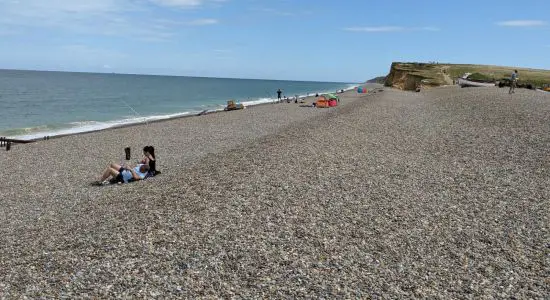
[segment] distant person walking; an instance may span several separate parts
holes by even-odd
[[[278,99],[279,103],[281,100],[282,93],[281,89],[278,89],[277,91]]]
[[[518,75],[518,71],[516,70],[515,69],[511,76],[511,78],[509,94],[515,93],[515,89],[517,85]]]

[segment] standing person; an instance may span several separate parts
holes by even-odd
[[[516,70],[515,69],[511,76],[511,78],[509,94],[515,93],[515,89],[517,85],[518,75],[518,71]]]
[[[277,92],[278,98],[278,102],[282,101],[281,100],[281,97],[282,93],[281,89],[278,89]]]

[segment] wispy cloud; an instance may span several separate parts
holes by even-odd
[[[510,21],[504,21],[498,22],[495,24],[499,26],[514,27],[537,27],[544,26],[548,24],[548,22],[540,20],[508,20]]]
[[[62,0],[45,1],[41,0],[9,1],[0,0],[0,35],[6,35],[15,31],[20,32],[34,28],[71,32],[79,34],[117,36],[146,41],[165,41],[170,39],[178,33],[177,27],[182,25],[191,26],[213,25],[218,24],[219,20],[206,18],[186,21],[179,20],[171,22],[168,19],[165,23],[154,22],[155,10],[151,5],[162,7],[172,7],[177,9],[196,8],[208,3],[221,3],[225,0],[105,0],[84,1]]]
[[[393,32],[414,31],[440,31],[440,29],[436,27],[413,27],[411,28],[399,26],[378,26],[374,27],[352,27],[344,28],[343,30],[347,31],[358,32]]]
[[[271,14],[281,16],[292,16],[295,14],[293,13],[289,12],[271,8],[255,8],[251,9],[253,11]]]
[[[314,12],[310,11],[287,11],[278,9],[270,8],[259,8],[255,7],[257,8],[250,8],[250,11],[262,13],[276,16],[289,17],[297,17],[306,15],[310,15]]]
[[[66,55],[74,55],[80,57],[98,57],[102,59],[120,59],[126,57],[126,55],[120,52],[101,48],[98,48],[84,44],[73,44],[69,45],[60,46],[59,50]]]
[[[6,36],[15,35],[19,33],[17,30],[13,29],[8,29],[0,28],[0,36]]]
[[[413,28],[413,30],[422,31],[441,31],[441,29],[436,27],[421,27],[419,28]]]
[[[200,6],[205,4],[209,2],[214,3],[225,2],[225,0],[148,0],[151,2],[161,6],[165,6],[181,8],[191,8]]]
[[[394,26],[380,26],[378,27],[353,27],[345,28],[343,29],[347,31],[364,32],[393,32],[404,31],[405,29],[404,27]]]
[[[185,25],[194,26],[201,26],[218,24],[220,22],[216,19],[196,19],[198,20],[193,20],[185,23]]]

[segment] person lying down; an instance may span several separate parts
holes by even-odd
[[[105,170],[99,181],[95,182],[96,185],[104,185],[114,183],[126,183],[144,179],[147,175],[150,169],[149,165],[145,164],[139,164],[133,168],[129,168],[113,163]],[[112,178],[109,180],[107,179]]]

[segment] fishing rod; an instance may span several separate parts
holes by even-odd
[[[124,100],[125,99],[120,98],[120,101],[126,106],[138,117],[142,119],[145,119],[145,124],[146,126],[150,124],[149,123],[147,119],[145,118],[130,105]],[[124,149],[125,151],[126,160],[130,160],[131,155],[130,154],[130,147],[127,147]],[[142,141],[142,135],[141,130],[138,130],[139,138],[140,141]],[[122,159],[121,161],[121,166],[122,164]]]
[[[131,111],[139,117],[143,119],[144,117],[140,114],[131,106],[125,101],[123,100],[125,99],[120,99]],[[145,120],[146,125],[148,125],[148,120]]]

